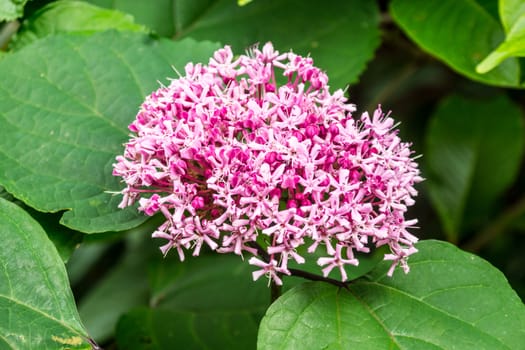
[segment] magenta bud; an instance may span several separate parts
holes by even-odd
[[[360,172],[356,169],[353,170],[352,169],[350,173],[350,177],[352,181],[353,182],[358,182],[361,176]]]
[[[265,156],[264,161],[269,164],[273,164],[276,160],[277,156],[277,153],[272,151],[272,152],[267,153]]]
[[[328,186],[330,183],[330,179],[327,177],[325,177],[321,182],[319,185],[322,186]]]
[[[339,134],[339,127],[338,129],[337,125],[333,124],[328,128],[329,133],[333,136],[335,136]]]
[[[292,133],[293,136],[296,137],[299,142],[303,141],[305,138],[304,136],[300,131],[294,130]]]
[[[281,190],[278,188],[274,188],[274,189],[270,191],[269,196],[270,194],[270,198],[280,198],[281,196]]]
[[[268,92],[274,92],[275,90],[275,86],[273,84],[267,83],[265,85],[265,91]]]
[[[313,124],[317,123],[318,119],[318,117],[314,114],[309,114],[306,119],[306,122],[309,124]]]
[[[296,200],[291,199],[287,201],[287,208],[297,208],[298,206],[298,204]]]
[[[311,124],[306,127],[306,129],[305,133],[308,138],[313,138],[313,137],[318,135],[319,133],[319,127],[316,125]]]
[[[305,200],[304,198],[301,202],[301,206],[310,206],[312,204],[311,201],[305,198]]]
[[[204,207],[204,198],[200,196],[195,196],[191,203],[191,205],[196,209],[200,209]]]

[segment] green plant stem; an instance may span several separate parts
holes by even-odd
[[[463,249],[475,253],[479,252],[481,249],[493,240],[502,235],[505,229],[513,220],[522,215],[525,214],[525,197],[523,197],[505,210],[501,215],[475,237],[462,246]]]
[[[98,345],[95,341],[94,339],[90,338],[88,338],[88,341],[92,347],[92,350],[103,350],[103,348]]]
[[[4,24],[4,25],[0,27],[0,49],[5,49],[12,36],[15,34],[20,26],[19,22],[15,20]]]
[[[318,275],[302,270],[290,268],[289,271],[290,271],[292,276],[302,277],[302,278],[314,281],[320,281],[329,283],[334,285],[338,287],[348,289],[348,283]]]

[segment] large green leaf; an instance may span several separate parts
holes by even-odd
[[[0,349],[56,349],[60,348],[79,349],[89,349],[88,336],[81,323],[77,312],[63,263],[56,249],[40,226],[29,215],[16,205],[0,198],[0,239],[2,243],[0,250]]]
[[[236,256],[228,255],[219,255],[212,253],[193,258],[188,256],[184,262],[179,262],[176,254],[170,255],[165,259],[152,259],[150,267],[150,277],[152,292],[149,304],[151,308],[138,308],[124,315],[117,326],[117,342],[123,349],[165,349],[177,339],[177,348],[188,349],[200,348],[221,349],[249,349],[255,347],[258,323],[270,301],[270,290],[264,281],[253,282],[251,272],[254,268]]]
[[[0,22],[13,20],[23,15],[23,11],[24,7],[28,0],[2,0],[0,3]]]
[[[487,100],[469,100],[456,96],[451,96],[440,105],[431,120],[426,139],[427,143],[425,152],[426,172],[428,179],[425,183],[429,190],[430,197],[441,219],[445,232],[450,240],[457,241],[461,229],[463,218],[469,213],[476,213],[477,218],[488,218],[494,201],[516,178],[523,153],[524,141],[524,132],[523,117],[518,107],[507,98],[502,96]]]
[[[85,2],[77,1],[65,1],[63,0],[51,3],[38,11],[25,21],[17,34],[11,43],[10,48],[17,49],[37,39],[53,34],[67,32],[75,32],[88,34],[109,29],[116,29],[126,31],[147,31],[146,27],[134,23],[133,16],[118,11],[105,9],[97,7]]]
[[[172,35],[176,38],[191,37],[200,40],[212,40],[233,46],[234,52],[241,53],[256,43],[272,41],[279,50],[284,51],[292,50],[298,54],[311,55],[317,65],[327,71],[331,86],[339,88],[356,81],[380,43],[379,22],[379,11],[375,1],[346,0],[348,1],[326,0],[309,1],[307,5],[302,0],[271,0],[257,1],[241,7],[233,0],[163,1],[157,3],[135,0],[91,0],[92,3],[132,13],[138,21],[166,35]],[[156,28],[154,23],[163,23],[171,19],[172,28]]]
[[[175,43],[167,40],[158,41],[140,33],[121,33],[114,31],[98,33],[91,36],[61,35],[44,38],[0,60],[0,106],[0,184],[16,197],[38,210],[49,212],[68,210],[60,221],[65,225],[83,232],[98,232],[131,228],[146,219],[133,208],[122,210],[116,208],[121,198],[105,192],[121,190],[122,186],[111,174],[115,156],[123,151],[122,145],[128,138],[127,126],[133,119],[143,98],[159,86],[157,81],[175,75],[172,66],[182,71],[187,61],[207,61],[210,54],[217,48],[217,44],[196,42],[190,39]]]
[[[390,11],[395,21],[405,32],[412,39],[424,50],[436,57],[458,72],[476,81],[493,85],[515,87],[520,86],[520,68],[517,59],[509,59],[487,74],[476,73],[476,67],[493,49],[497,45],[504,39],[504,33],[497,21],[481,6],[474,1],[468,0],[431,0],[425,1],[395,0],[391,2]]]
[[[525,343],[525,308],[518,296],[510,287],[502,273],[480,258],[462,251],[448,243],[436,241],[423,241],[417,245],[419,252],[409,259],[411,270],[407,275],[398,270],[392,278],[385,276],[391,262],[383,262],[367,276],[353,283],[347,290],[320,283],[308,283],[295,288],[283,295],[268,310],[260,325],[258,340],[258,349],[488,349],[521,349]]]

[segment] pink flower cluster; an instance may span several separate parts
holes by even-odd
[[[168,241],[160,250],[165,254],[171,249],[176,249],[182,261],[188,248],[197,256],[204,244],[221,253],[252,254],[248,262],[260,269],[253,273],[254,280],[265,274],[281,285],[281,274],[290,274],[288,263],[292,260],[301,265],[308,255],[315,252],[325,278],[333,268],[339,268],[342,281],[348,280],[344,265],[358,265],[354,252],[369,252],[370,247],[388,245],[391,251],[383,258],[393,261],[389,276],[398,264],[408,273],[407,257],[417,251],[413,246],[417,239],[406,230],[417,222],[404,217],[416,194],[414,184],[422,180],[408,144],[400,141],[393,120],[378,108],[371,117],[365,112],[358,121],[351,116],[356,106],[347,103],[342,90],[329,93],[327,74],[314,66],[311,58],[290,53],[280,54],[268,43],[260,50],[254,47],[249,54],[235,58],[229,46],[217,50],[207,65],[188,63],[184,75],[149,95],[129,129],[135,134],[125,146],[125,155],[116,157],[113,174],[122,177],[126,185],[120,207],[128,206],[139,200],[139,210],[150,216],[161,212],[167,219],[152,235]],[[298,248],[303,245],[308,249],[300,255]]]

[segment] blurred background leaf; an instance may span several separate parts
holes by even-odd
[[[249,349],[255,347],[256,338],[259,321],[270,302],[269,288],[264,280],[253,283],[251,272],[254,268],[237,256],[212,253],[194,257],[188,257],[181,263],[174,252],[163,259],[151,259],[149,271],[151,287],[149,307],[136,308],[125,314],[118,323],[116,337],[119,348],[132,349],[165,349],[176,340],[178,346],[185,349]]]
[[[197,257],[186,257],[185,262],[179,262],[177,254],[173,252],[166,259],[153,261],[150,267],[150,278],[152,290],[150,305],[157,308],[181,311],[209,312],[238,311],[256,313],[263,313],[268,305],[270,300],[268,288],[263,278],[261,283],[253,283],[251,272],[256,269],[238,256],[213,253]]]
[[[181,25],[178,17],[185,16],[186,11],[191,13],[191,8],[205,8],[215,0],[176,1],[170,0],[157,0],[153,1],[133,0],[89,0],[89,3],[106,8],[115,9],[132,15],[136,21],[155,31],[159,36],[170,37],[174,35],[177,27]]]
[[[130,309],[139,305],[147,305],[148,297],[148,286],[147,265],[148,251],[145,247],[150,235],[142,229],[137,229],[127,234],[123,243],[116,246],[120,251],[113,249],[109,251],[113,256],[108,256],[111,265],[97,268],[104,273],[87,292],[82,294],[78,304],[79,313],[88,332],[97,342],[104,343],[114,335],[116,324],[119,318]],[[77,289],[81,286],[76,285]]]
[[[172,348],[175,343],[177,348],[186,349],[225,349],[237,350],[254,349],[256,345],[258,322],[260,321],[247,313],[231,312],[220,312],[200,313],[171,311],[146,308],[139,308],[131,311],[122,317],[117,328],[117,343],[120,349],[156,349],[160,350]]]
[[[521,165],[524,147],[524,130],[523,116],[520,110],[514,103],[504,96],[498,96],[488,100],[471,100],[456,96],[451,96],[442,102],[433,115],[427,132],[425,156],[427,185],[433,203],[439,215],[448,239],[453,242],[459,242],[461,232],[465,231],[465,218],[471,219],[467,227],[480,227],[487,223],[493,216],[495,202],[515,180]]]

